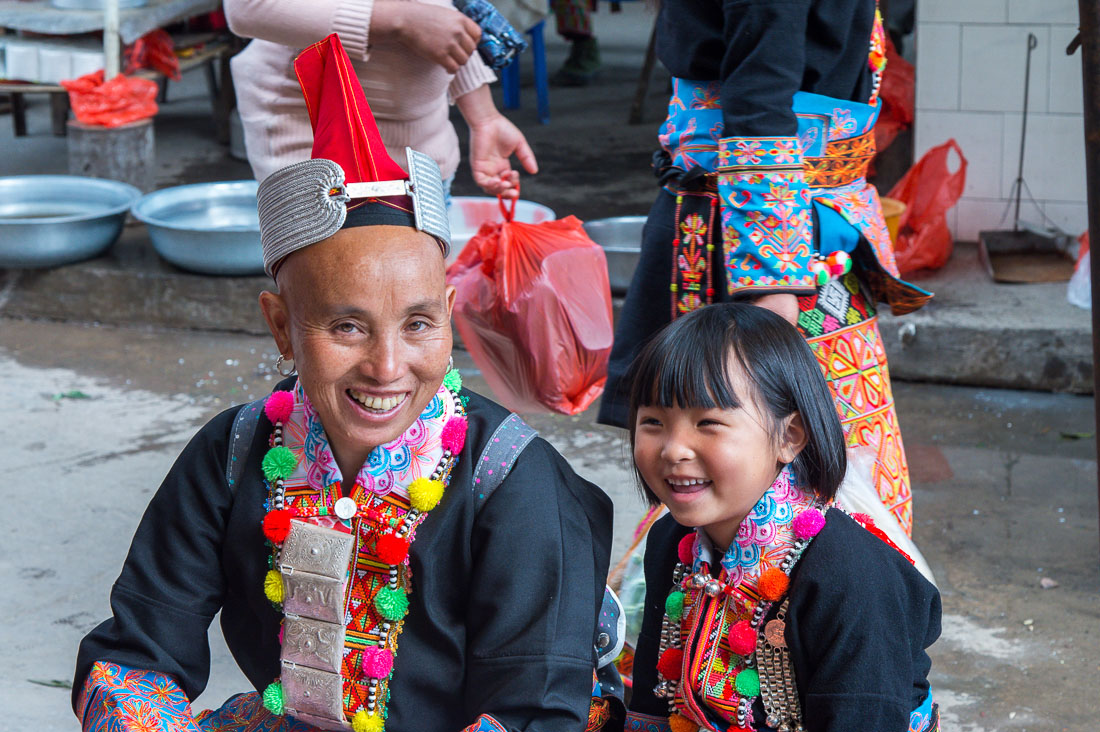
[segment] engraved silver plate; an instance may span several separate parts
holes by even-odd
[[[335,579],[306,572],[297,571],[290,574],[283,572],[284,596],[284,612],[328,622],[342,624],[344,620],[344,599],[346,583],[343,579]]]
[[[340,673],[345,635],[345,629],[342,624],[328,623],[301,617],[287,617],[284,626],[284,636],[281,659],[332,673]]]
[[[413,200],[415,225],[417,229],[436,238],[442,243],[445,257],[449,255],[451,238],[442,180],[441,171],[433,158],[425,154],[406,147],[406,154]]]
[[[342,703],[343,697],[343,683],[340,675],[317,670],[283,661],[281,679],[285,696],[286,713],[300,718],[300,713],[312,715],[331,722],[345,723]]]
[[[299,712],[292,715],[295,719],[319,729],[328,730],[335,732],[352,729],[350,724],[342,721],[328,720],[307,713]]]
[[[347,574],[354,543],[353,535],[296,520],[292,520],[289,534],[284,543],[280,557],[280,565],[284,573],[307,572],[326,577],[343,580]]]

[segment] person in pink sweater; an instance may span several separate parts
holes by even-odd
[[[293,60],[300,50],[331,33],[338,33],[368,98],[387,149],[393,159],[404,165],[406,145],[433,157],[439,165],[448,189],[460,161],[457,133],[449,120],[449,102],[457,105],[470,129],[470,165],[474,180],[487,194],[518,197],[519,172],[511,168],[510,157],[514,154],[527,172],[537,173],[537,161],[522,132],[495,108],[488,85],[497,78],[476,53],[481,28],[453,7],[451,0],[225,0],[224,9],[231,31],[253,41],[232,60],[232,70],[249,162],[258,181],[286,165],[310,158],[313,136],[305,102],[293,70]]]

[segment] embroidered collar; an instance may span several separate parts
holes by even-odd
[[[782,469],[774,482],[765,492],[740,525],[734,541],[721,558],[720,563],[726,583],[736,586],[747,580],[754,584],[766,566],[778,566],[795,541],[791,528],[794,518],[804,510],[818,503],[816,495],[797,486],[791,466],[787,466]],[[696,539],[693,551],[692,572],[699,572],[703,563],[715,568],[714,556],[717,552],[702,529],[696,529]]]
[[[455,414],[454,401],[445,385],[441,387],[420,415],[404,433],[394,440],[374,448],[356,476],[354,489],[348,492],[353,498],[370,493],[384,496],[394,492],[402,498],[408,498],[408,486],[415,480],[429,475],[443,456],[442,432],[445,425]],[[298,456],[298,468],[285,482],[289,494],[303,489],[320,492],[342,482],[343,478],[316,410],[298,383],[294,389],[295,407],[284,427],[284,444]]]

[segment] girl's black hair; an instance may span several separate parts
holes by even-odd
[[[725,303],[704,307],[674,321],[654,336],[642,349],[632,364],[628,430],[634,448],[637,412],[643,406],[732,409],[741,406],[730,382],[730,358],[734,356],[755,389],[774,430],[791,414],[799,412],[809,440],[791,465],[800,484],[827,500],[834,497],[847,468],[844,434],[834,404],[816,358],[798,330],[780,316],[766,309],[745,303]],[[643,480],[641,484],[646,499],[655,506],[660,501]]]

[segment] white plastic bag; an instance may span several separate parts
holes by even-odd
[[[1067,290],[1067,299],[1071,304],[1087,310],[1091,310],[1091,286],[1090,263],[1091,251],[1087,251],[1077,264],[1075,271],[1069,282]]]
[[[882,503],[871,481],[872,471],[875,458],[866,449],[848,448],[848,470],[836,496],[837,505],[850,513],[862,513],[871,517],[877,527],[891,539],[895,545],[912,558],[916,569],[934,585],[936,584],[932,571],[920,551],[895,518]]]

